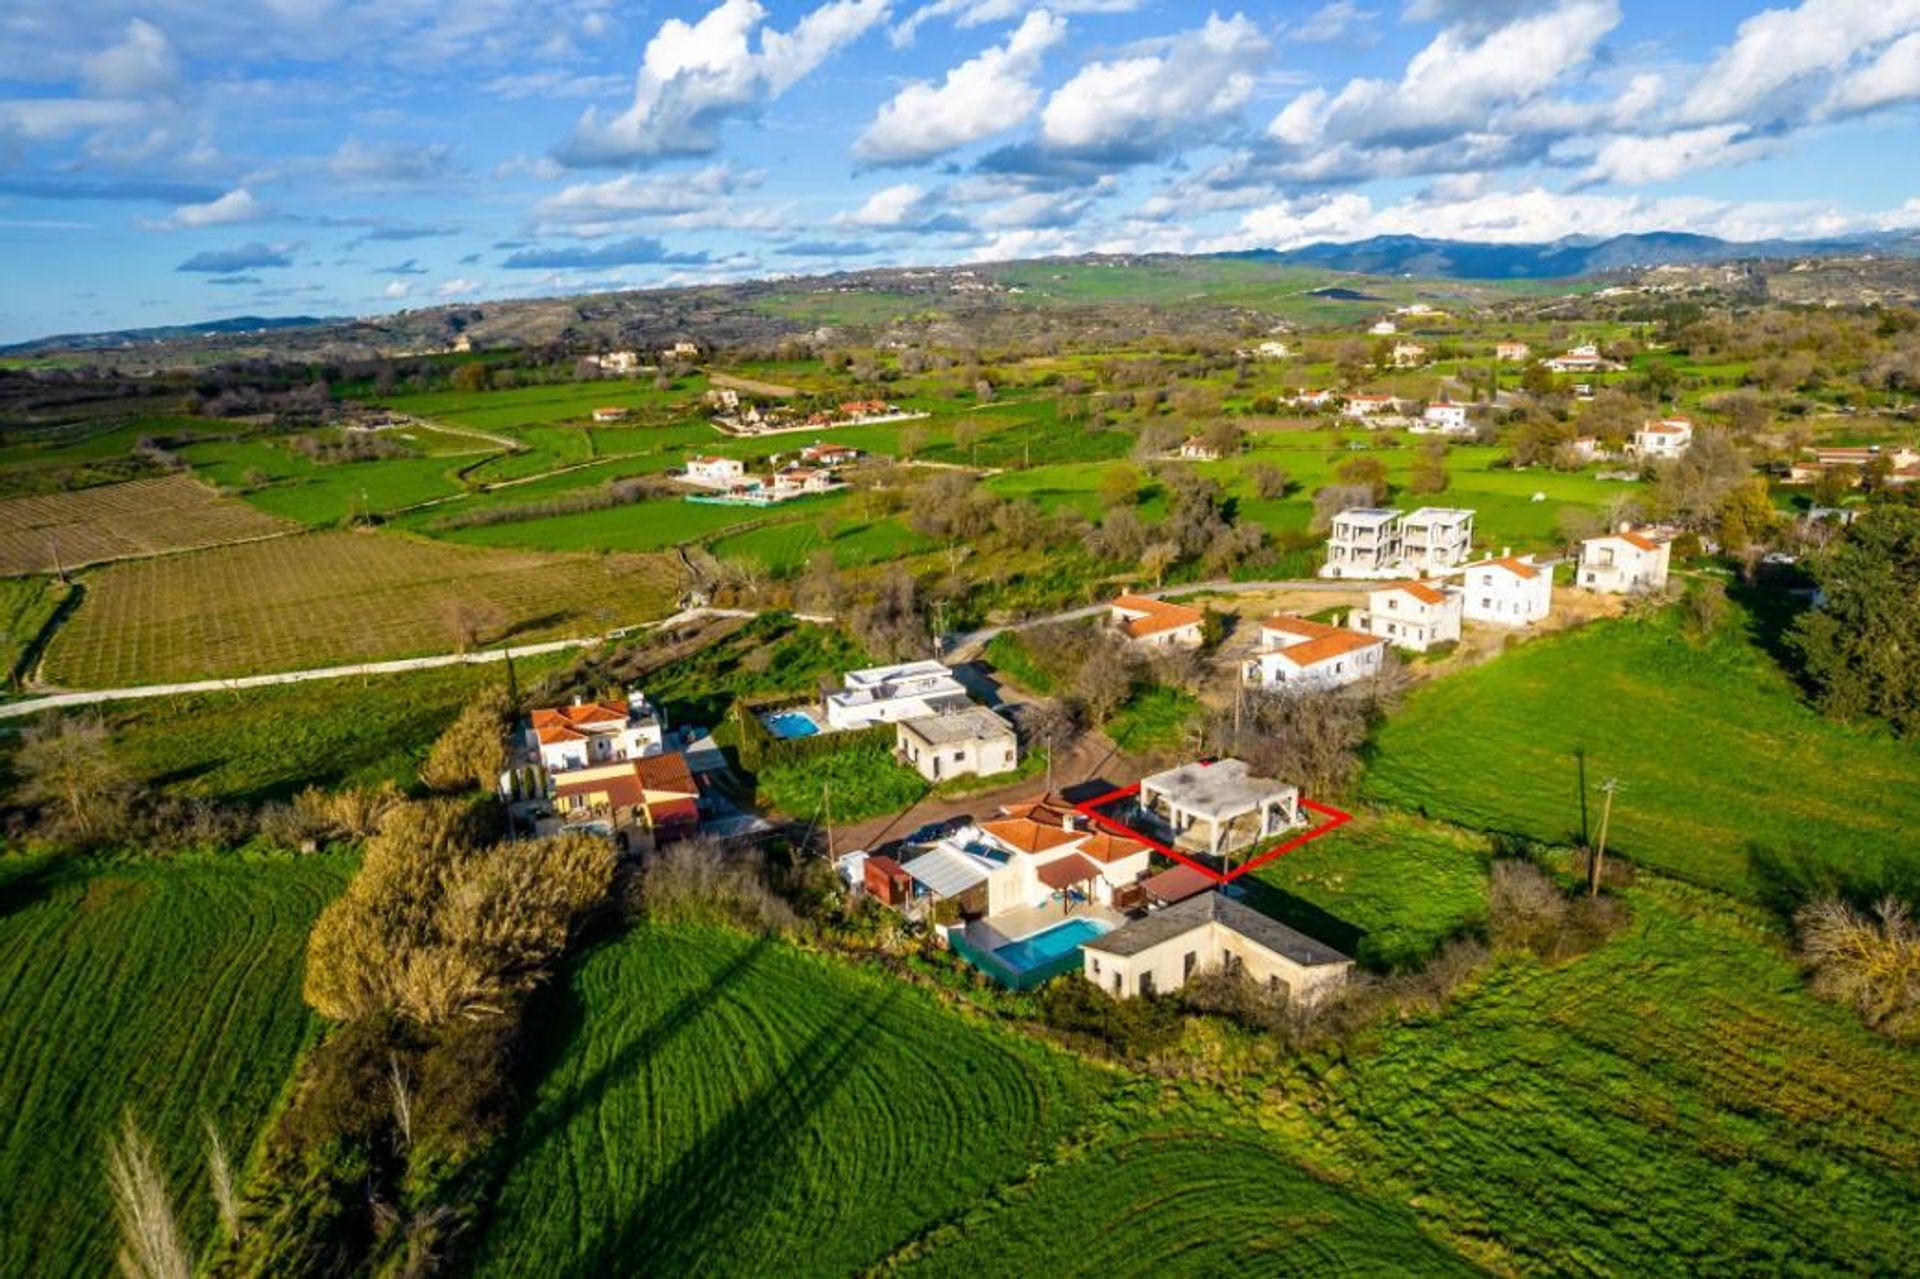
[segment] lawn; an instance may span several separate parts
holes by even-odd
[[[1762,916],[1710,891],[1648,880],[1628,895],[1634,918],[1628,931],[1590,955],[1552,970],[1522,959],[1505,961],[1442,1014],[1412,1018],[1385,1032],[1366,1050],[1299,1072],[1304,1088],[1281,1105],[1310,1162],[1353,1178],[1377,1197],[1412,1204],[1428,1231],[1504,1271],[1543,1274],[1913,1273],[1920,1262],[1920,1075],[1914,1055],[1863,1030],[1850,1012],[1813,1000]]]
[[[49,681],[79,688],[190,680],[455,651],[462,644],[461,612],[485,611],[479,643],[488,647],[588,635],[670,613],[682,582],[680,567],[668,557],[558,556],[454,546],[396,534],[330,531],[111,566],[88,576],[85,601],[54,638],[44,663]]]
[[[1190,755],[1194,741],[1193,728],[1204,708],[1195,697],[1180,690],[1160,685],[1152,685],[1137,693],[1101,727],[1122,751],[1131,754],[1176,753],[1185,751]]]
[[[120,865],[0,861],[0,1141],[0,1273],[23,1276],[98,1276],[112,1271],[115,1234],[103,1175],[106,1149],[129,1108],[159,1151],[168,1185],[193,1240],[207,1242],[215,1220],[206,1181],[202,1118],[216,1123],[236,1161],[247,1158],[315,1026],[299,996],[307,931],[322,905],[342,887],[352,866],[336,858],[262,861],[184,861]]]
[[[782,613],[760,616],[733,634],[689,656],[656,668],[644,678],[649,698],[664,709],[672,723],[717,726],[736,699],[791,696],[798,700],[815,700],[824,681],[837,684],[846,671],[872,665],[872,659],[841,629],[799,622]],[[635,655],[644,661],[644,646]]]
[[[0,574],[44,573],[127,557],[136,557],[270,536],[293,528],[235,499],[225,497],[185,474],[80,489],[72,492],[18,497],[0,502]]]
[[[678,497],[659,498],[583,512],[449,530],[436,536],[469,545],[557,550],[654,551],[776,521],[793,521],[804,512],[824,515],[836,510],[845,498],[830,496],[800,499],[778,508],[692,503]]]
[[[477,1247],[473,1270],[482,1275],[650,1273],[842,1275],[862,1269],[997,1184],[1017,1178],[1086,1115],[1093,1073],[1059,1053],[944,1009],[911,985],[776,943],[711,930],[643,928],[594,949],[578,963],[544,1025],[536,1027],[535,1092],[505,1144],[509,1171]]]
[[[1750,839],[1777,849],[1800,848],[1866,883],[1919,874],[1920,746],[1827,721],[1808,708],[1778,669],[1731,622],[1707,645],[1690,644],[1670,619],[1600,623],[1518,647],[1479,667],[1422,685],[1377,733],[1364,791],[1369,798],[1478,828],[1560,843],[1577,841],[1583,825],[1576,749],[1586,750],[1587,826],[1598,824],[1601,781],[1620,779],[1608,846],[1632,859],[1699,882],[1750,895],[1758,890],[1744,847]]]
[[[458,475],[462,459],[442,456],[409,457],[324,465],[290,451],[280,443],[263,439],[209,441],[179,450],[203,480],[239,494],[249,503],[270,514],[305,525],[322,526],[383,514],[464,491]]]

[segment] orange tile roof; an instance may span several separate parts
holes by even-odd
[[[1056,890],[1064,890],[1076,884],[1099,878],[1099,868],[1077,853],[1071,853],[1041,865],[1038,869],[1038,876],[1043,883]]]
[[[634,762],[635,772],[647,791],[695,797],[699,791],[683,753],[675,751],[642,757]]]
[[[1100,863],[1107,864],[1135,855],[1146,850],[1147,846],[1137,841],[1099,832],[1090,836],[1076,851]]]
[[[1122,631],[1132,639],[1199,624],[1204,621],[1204,613],[1198,609],[1140,596],[1124,594],[1113,600],[1110,607],[1125,612],[1140,612],[1147,616],[1127,620],[1121,627]]]
[[[1043,852],[1075,842],[1083,838],[1082,833],[1045,825],[1026,818],[1014,818],[981,824],[982,830],[1010,848],[1029,854]]]
[[[1474,568],[1498,568],[1503,569],[1522,579],[1531,579],[1537,577],[1540,571],[1538,567],[1530,565],[1515,557],[1508,556],[1498,559],[1481,561],[1468,566]]]
[[[587,740],[587,735],[575,729],[562,725],[549,725],[535,728],[536,740],[543,745],[556,744],[561,742]]]
[[[1446,597],[1444,592],[1427,583],[1418,581],[1396,583],[1384,589],[1404,592],[1429,605],[1437,605],[1445,602]]]
[[[1302,668],[1333,658],[1376,646],[1384,646],[1386,641],[1382,638],[1339,628],[1331,628],[1332,633],[1304,642],[1273,651]]]
[[[1618,538],[1643,551],[1657,551],[1660,544],[1635,531],[1628,530],[1615,534]]]
[[[612,724],[625,725],[629,717],[628,708],[610,703],[593,702],[556,708],[542,708],[531,711],[530,722],[536,729],[554,727],[577,728],[589,725]]]
[[[1063,828],[1066,822],[1078,819],[1078,812],[1060,796],[1050,794],[1032,800],[1003,805],[999,811],[1005,818],[1026,819]]]
[[[1291,615],[1278,615],[1261,621],[1261,629],[1296,635],[1310,640],[1322,638],[1332,635],[1349,634],[1343,628]]]

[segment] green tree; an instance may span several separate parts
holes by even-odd
[[[1790,635],[1822,710],[1842,720],[1869,714],[1883,719],[1904,736],[1920,735],[1920,510],[1883,505],[1867,512],[1812,566],[1825,603],[1801,616]]]
[[[451,379],[453,387],[457,390],[465,392],[481,392],[491,388],[493,379],[491,367],[483,361],[472,361],[462,364],[454,370]]]

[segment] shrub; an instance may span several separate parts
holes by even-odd
[[[758,932],[785,933],[798,923],[793,907],[771,886],[763,853],[753,848],[729,848],[711,840],[695,839],[672,845],[648,860],[629,897],[629,908],[651,920],[678,923],[721,924]]]
[[[1865,913],[1831,897],[1801,910],[1796,917],[1802,959],[1810,970],[1813,990],[1824,997],[1852,1007],[1871,1028],[1900,1041],[1920,1038],[1920,928],[1903,902],[1888,896]]]
[[[1560,962],[1593,949],[1626,923],[1625,906],[1612,897],[1569,896],[1547,873],[1528,861],[1496,860],[1491,871],[1488,906],[1488,933],[1497,948],[1529,951],[1547,963]]]
[[[421,779],[432,789],[446,793],[477,789],[490,792],[508,765],[507,737],[513,707],[505,690],[496,686],[485,691],[467,705],[433,745],[421,769]]]

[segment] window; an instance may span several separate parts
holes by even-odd
[[[1190,979],[1197,968],[1198,960],[1198,954],[1194,951],[1189,951],[1183,956],[1183,980]]]
[[[1094,975],[1098,976],[1101,972],[1100,962],[1097,956],[1090,956],[1091,971]]]
[[[1139,980],[1139,993],[1143,996],[1152,996],[1155,992],[1154,980],[1151,970],[1141,974]]]
[[[1117,971],[1113,974],[1112,983],[1113,992],[1117,995],[1123,993],[1123,977],[1121,973]]]

